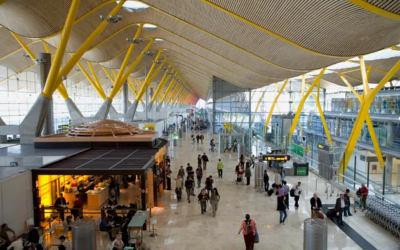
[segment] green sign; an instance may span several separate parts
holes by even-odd
[[[297,167],[296,170],[296,176],[306,176],[307,174],[307,167]]]
[[[293,143],[291,143],[290,146],[292,152],[295,153],[296,153],[297,149],[297,145]]]
[[[174,137],[173,135],[173,139],[179,139],[179,136],[175,135]]]
[[[297,146],[297,153],[298,155],[303,157],[304,155],[304,148],[300,146]]]
[[[290,146],[292,152],[302,157],[304,156],[304,150],[303,146],[295,144],[296,143],[291,143]]]

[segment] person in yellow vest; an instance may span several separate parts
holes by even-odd
[[[221,177],[222,179],[223,169],[224,167],[222,162],[220,158],[217,164],[218,175],[220,179]]]

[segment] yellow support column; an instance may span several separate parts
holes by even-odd
[[[62,56],[58,65],[53,64],[52,66],[55,66],[58,72],[58,76],[54,76],[48,78],[49,87],[44,90],[44,95],[51,95],[62,81],[63,76],[67,76],[83,55],[89,48],[96,39],[109,23],[108,20],[103,20],[97,28],[93,31],[82,45],[78,49],[73,56],[65,65],[61,70],[59,70],[61,63]],[[106,17],[112,16],[116,16],[116,15],[126,0],[121,0],[112,10]],[[67,29],[64,27],[62,38],[64,41],[64,33]],[[75,18],[74,14],[71,21],[71,27]],[[61,54],[64,54],[65,48],[62,52]],[[70,28],[68,32],[69,37]],[[57,58],[57,53],[56,56]],[[47,88],[47,83],[46,86]]]
[[[36,63],[37,58],[27,45],[26,45],[18,35],[12,32],[11,33],[16,39],[26,52],[30,57],[32,60],[32,61]],[[69,96],[65,87],[63,84],[60,84],[60,86],[57,90],[63,98],[65,100],[69,99]],[[51,54],[51,53],[48,46],[47,45],[44,41],[42,41],[44,46],[47,53]]]
[[[288,81],[288,78],[283,84],[280,90],[279,89],[279,93],[276,95],[272,104],[272,106],[269,113],[266,121],[264,127],[264,133],[268,132],[267,131],[267,128],[271,119],[274,109],[276,103],[280,95],[283,91]],[[276,86],[278,86],[277,84]]]
[[[81,64],[79,61],[77,64],[79,68],[80,68],[82,72],[86,77],[92,85],[103,100],[106,98],[106,95],[102,92],[86,70]]]
[[[351,133],[350,138],[346,146],[345,151],[345,158],[341,160],[340,167],[341,173],[344,174],[349,162],[357,142],[357,140],[352,139],[355,135],[359,135],[361,131],[369,111],[369,109],[376,95],[384,86],[399,69],[400,71],[400,59],[385,76],[373,90],[367,95],[365,97],[362,103],[361,108],[358,115],[354,126]],[[344,160],[344,165],[343,163]]]
[[[292,122],[292,123],[288,136],[288,140],[291,141],[292,136],[295,129],[298,121],[305,102],[309,95],[311,94],[312,90],[319,82],[326,69],[327,68],[323,68],[320,72],[307,92],[300,102],[299,105],[298,109]]]
[[[91,72],[91,73],[93,77],[94,83],[97,85],[98,89],[102,94],[102,95],[106,96],[106,95],[98,78],[96,73],[93,68],[91,63],[88,60],[87,63]]]
[[[181,85],[179,90],[176,94],[171,100],[172,104],[178,103],[177,102],[177,101],[184,89],[182,85]]]
[[[179,90],[180,90],[180,86],[178,81],[173,91],[169,96],[167,100],[167,103],[171,103],[171,100],[175,93]],[[169,94],[168,92],[165,94]]]
[[[251,123],[252,125],[256,116],[256,112],[257,113],[261,102],[264,97],[266,91],[266,87],[265,86],[264,91],[261,96],[257,104],[253,117],[251,121]],[[253,99],[253,96],[252,97]]]
[[[104,66],[101,66],[103,70],[111,81],[114,83],[115,81],[113,80],[116,78],[111,76],[111,75],[108,71]]]
[[[172,65],[172,61],[169,65],[169,67],[166,71],[156,90],[150,102],[153,103],[154,103],[160,92],[168,81],[171,76],[169,73],[173,70],[170,69]]]
[[[171,90],[175,83],[175,78],[173,79],[172,80],[166,90],[164,95],[160,101],[160,104],[162,104],[167,96],[167,95]]]
[[[240,126],[242,129],[242,125],[246,116],[247,115],[244,115],[241,122]]]
[[[70,34],[76,15],[80,2],[80,0],[73,0],[70,7],[67,17],[57,49],[47,79],[44,90],[43,89],[42,95],[48,98],[51,98],[53,93],[57,88],[60,83],[61,85],[62,79],[62,74],[59,80],[57,79],[60,71],[60,68],[65,51],[69,38]]]
[[[144,24],[140,24],[137,30],[132,42],[131,43],[124,59],[117,76],[114,82],[114,86],[111,92],[108,97],[111,101],[113,99],[122,86],[126,79],[123,79],[124,72],[127,65],[139,38],[140,35]]]
[[[360,68],[363,81],[364,90],[362,97],[358,94],[347,80],[342,74],[339,74],[342,80],[349,88],[357,98],[362,105],[362,103],[365,97],[370,91],[370,89],[368,83],[369,76],[369,72],[366,72],[365,63],[364,64],[364,59],[361,55],[360,58]],[[383,156],[379,145],[373,125],[372,121],[369,114],[367,114],[366,119],[365,118],[367,125],[369,133],[370,131],[370,136],[377,156],[380,166],[383,169],[385,165],[385,161],[383,160]],[[356,138],[351,138],[353,141],[353,139],[358,141],[358,136],[356,135],[355,134]]]
[[[168,59],[168,57],[165,57],[162,63],[155,69],[154,73],[153,73],[148,81],[148,85],[152,83],[155,78],[158,74],[161,69]]]
[[[138,94],[136,99],[137,101],[142,97],[145,92],[147,84],[148,84],[151,77],[155,69],[156,65],[156,63],[159,59],[161,55],[162,51],[160,48],[159,52],[158,52],[153,64],[152,65],[150,69],[142,86]]]

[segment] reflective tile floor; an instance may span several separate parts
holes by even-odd
[[[150,243],[154,249],[189,249],[193,250],[200,249],[245,249],[243,235],[238,235],[239,225],[248,212],[258,225],[260,243],[255,245],[255,249],[303,249],[303,221],[310,217],[310,209],[309,200],[315,191],[316,176],[311,174],[307,177],[287,177],[286,179],[291,186],[298,181],[302,182],[303,192],[301,196],[299,209],[295,211],[293,199],[290,200],[290,207],[287,220],[285,225],[279,225],[279,213],[276,209],[276,196],[269,197],[262,193],[258,193],[254,188],[254,181],[252,177],[250,186],[236,185],[234,181],[235,176],[234,171],[237,160],[237,154],[212,153],[208,152],[211,135],[205,134],[204,144],[197,144],[191,145],[189,134],[180,140],[177,147],[170,147],[169,153],[171,157],[172,175],[176,176],[179,166],[185,166],[189,161],[192,166],[197,166],[196,156],[205,152],[209,156],[210,161],[204,176],[213,175],[215,185],[219,191],[221,198],[216,218],[212,217],[210,206],[207,207],[207,213],[202,216],[198,202],[187,203],[185,194],[183,194],[183,201],[178,203],[175,194],[171,191],[165,191],[163,195],[163,204],[166,208],[158,208],[155,213],[157,220],[158,237],[151,238],[146,234],[145,240]],[[358,211],[351,217],[343,219],[377,249],[398,249],[399,241],[385,230],[365,218],[362,212]],[[328,219],[328,249],[361,249],[358,245]],[[331,197],[327,197],[323,181],[319,178],[317,186],[317,193],[324,204],[334,204],[336,199],[336,193]],[[223,179],[219,179],[217,174],[216,165],[219,157],[225,165]],[[272,180],[275,174],[271,171],[269,175]],[[199,189],[195,189],[198,195]]]
[[[278,250],[303,249],[303,221],[310,217],[310,208],[309,201],[316,188],[316,176],[312,174],[307,177],[287,177],[286,179],[291,186],[298,181],[302,182],[303,191],[301,196],[299,209],[295,210],[293,198],[290,199],[290,207],[285,225],[279,225],[279,213],[276,209],[276,196],[269,197],[262,193],[258,193],[254,188],[254,180],[252,176],[251,186],[241,185],[236,185],[234,170],[237,160],[237,154],[222,154],[208,152],[211,135],[205,134],[204,144],[190,144],[190,134],[179,140],[178,146],[169,148],[169,154],[171,158],[172,175],[176,176],[178,169],[181,165],[185,166],[188,162],[197,167],[197,155],[206,152],[210,160],[204,176],[212,175],[214,179],[214,184],[218,188],[221,198],[216,218],[212,217],[210,205],[208,205],[206,214],[202,215],[197,200],[193,196],[190,205],[186,200],[186,194],[183,194],[183,201],[178,203],[174,191],[164,191],[162,201],[164,207],[154,208],[153,217],[157,219],[157,237],[151,238],[148,231],[144,233],[144,240],[151,245],[151,249],[176,250],[202,250],[206,249],[221,250],[245,250],[243,236],[238,234],[239,226],[248,212],[257,224],[261,243],[255,245],[255,249],[271,249]],[[377,249],[399,249],[399,241],[389,233],[366,218],[362,212],[358,212],[343,220],[348,224]],[[358,245],[328,219],[328,249],[361,249]],[[327,197],[325,190],[325,183],[319,178],[316,192],[324,204],[335,204],[336,190],[332,197]],[[215,164],[220,157],[225,165],[223,178],[219,180]],[[98,234],[98,249],[105,250],[106,245],[110,243],[107,236]],[[121,190],[121,201],[131,199],[129,190]],[[275,173],[271,171],[269,175],[272,180]],[[194,193],[198,194],[200,189],[196,189]],[[173,190],[175,186],[173,182],[172,186]]]

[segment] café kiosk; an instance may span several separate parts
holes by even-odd
[[[109,176],[119,177],[126,176],[138,176],[139,184],[135,193],[139,194],[141,204],[140,208],[145,210],[154,206],[154,190],[158,190],[154,185],[152,170],[155,164],[155,155],[160,162],[165,155],[167,141],[158,138],[156,131],[140,131],[136,127],[119,122],[106,120],[101,123],[88,124],[65,133],[35,138],[35,148],[56,148],[83,147],[80,153],[50,164],[38,169],[32,170],[33,199],[34,203],[34,220],[35,226],[50,226],[52,220],[60,214],[59,210],[64,209],[63,214],[70,213],[77,196],[83,201],[83,214],[101,214],[104,205],[110,197]],[[63,207],[53,207],[55,201],[62,192],[67,205]],[[94,131],[100,131],[99,136],[85,136],[88,134],[93,135]],[[114,127],[114,131],[106,130]],[[84,135],[79,138],[79,134]]]

